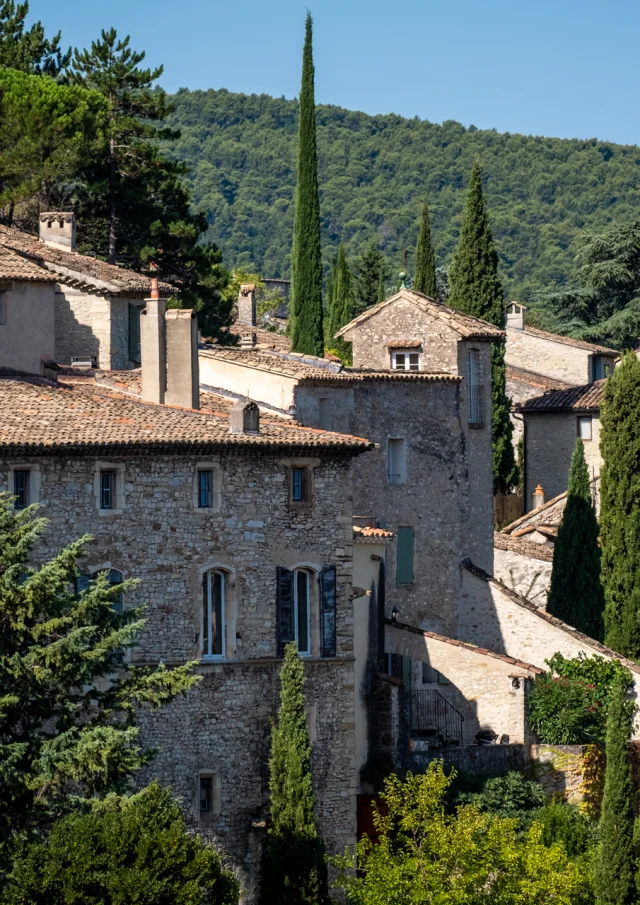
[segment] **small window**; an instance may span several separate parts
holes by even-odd
[[[225,592],[226,576],[222,571],[214,570],[205,573],[203,577],[203,656],[223,658],[225,654]]]
[[[130,361],[136,363],[141,362],[140,341],[140,326],[142,305],[136,305],[129,303],[128,309],[129,319],[129,346],[128,353]]]
[[[430,664],[423,662],[422,665],[422,684],[434,684],[438,682],[438,678],[439,674],[437,670],[433,668]]]
[[[397,539],[396,583],[398,586],[412,584],[414,581],[414,527],[403,526],[398,528]]]
[[[593,380],[599,380],[610,376],[613,370],[613,364],[611,358],[600,355],[594,355],[592,361],[592,366]]]
[[[289,486],[290,502],[295,505],[306,504],[310,503],[311,499],[311,487],[310,468],[301,466],[293,466],[290,470],[290,482]]]
[[[406,482],[406,446],[404,438],[388,438],[387,457],[387,479],[389,484],[402,484]]]
[[[411,371],[420,371],[420,352],[392,352],[391,358],[392,360],[392,370]]]
[[[17,510],[25,509],[30,503],[30,470],[16,470],[13,472],[14,482],[14,487],[13,492],[15,497],[14,508]]]
[[[212,777],[200,777],[200,813],[209,813],[212,811],[213,801],[213,781]]]
[[[294,632],[299,654],[310,654],[310,588],[309,573],[304,570],[297,570],[295,574],[294,587]]]
[[[590,441],[592,438],[592,418],[589,416],[582,416],[577,418],[578,437],[584,441]]]
[[[213,504],[213,472],[210,470],[198,470],[198,508],[212,508]]]
[[[0,291],[0,326],[6,325],[7,319],[7,291]]]
[[[100,471],[100,509],[105,510],[110,510],[114,508],[116,489],[116,472],[112,471]]]

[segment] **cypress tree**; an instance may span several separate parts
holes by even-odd
[[[372,239],[368,244],[360,258],[357,269],[354,298],[354,316],[360,314],[380,301],[380,288],[382,284],[384,295],[384,281],[388,271],[387,263],[383,254],[377,247],[376,240]]]
[[[605,384],[604,401],[601,412],[601,434],[600,445],[603,461],[600,486],[601,498],[600,516],[602,555],[602,580],[605,598],[605,643],[618,652],[634,659],[640,659],[640,471],[638,467],[640,460],[640,362],[631,351],[625,357]]]
[[[341,243],[332,282],[332,296],[329,309],[329,331],[328,344],[330,348],[335,349],[343,360],[350,360],[352,346],[341,339],[335,339],[335,335],[340,329],[351,321],[353,317],[353,298],[352,277],[345,253],[344,247]]]
[[[499,327],[504,325],[503,289],[498,274],[498,257],[493,241],[483,192],[480,166],[476,159],[473,166],[462,222],[459,241],[450,272],[450,287],[447,304],[466,313],[485,320]],[[504,341],[492,343],[492,424],[494,492],[507,491],[517,478],[517,469],[513,447],[509,400],[506,394],[506,379],[504,359],[505,345]]]
[[[422,208],[421,222],[416,253],[416,271],[413,289],[435,299],[437,291],[435,257],[432,245],[428,209],[426,201]]]
[[[380,303],[385,300],[385,287],[384,274],[381,270],[379,278],[377,302]]]
[[[311,749],[305,717],[304,678],[302,662],[297,653],[295,642],[287,646],[280,676],[280,706],[277,723],[272,730],[270,769],[270,811],[271,823],[264,849],[262,875],[262,905],[329,905],[327,873],[323,845],[314,822],[315,799],[312,786]]]
[[[577,439],[570,467],[567,500],[554,551],[553,567],[547,607],[548,612],[595,639],[602,640],[603,627],[604,595],[600,579],[601,556],[598,539],[599,528],[591,497],[589,473],[584,454],[583,440]]]
[[[595,876],[596,900],[599,905],[631,905],[635,900],[635,861],[633,841],[634,828],[633,791],[631,768],[628,757],[628,742],[631,732],[631,721],[628,710],[625,706],[625,688],[619,683],[612,695],[607,719],[605,783],[599,831],[600,841],[595,862]]]
[[[292,347],[294,351],[313,355],[322,356],[324,351],[323,330],[322,275],[319,198],[318,190],[313,51],[312,53],[312,15],[307,12],[299,110],[298,159],[293,238],[291,300],[290,310],[292,321],[291,327]]]

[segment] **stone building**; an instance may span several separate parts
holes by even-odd
[[[49,212],[40,214],[40,238],[11,227],[0,226],[0,296],[0,366],[39,374],[39,358],[51,358],[64,365],[79,363],[104,369],[123,369],[136,366],[140,360],[140,317],[150,280],[139,274],[76,252],[74,215],[66,212]],[[3,341],[2,311],[7,326],[20,321],[33,334],[18,343],[12,340]],[[168,284],[160,283],[160,294],[167,298],[174,290]]]
[[[545,498],[553,498],[566,491],[571,460],[577,437],[583,440],[586,460],[593,480],[599,476],[602,461],[600,451],[600,410],[604,389],[604,379],[589,384],[564,390],[554,390],[528,400],[516,409],[524,420],[524,452],[525,468],[523,493],[526,512],[535,507],[534,496],[538,487],[542,488]]]

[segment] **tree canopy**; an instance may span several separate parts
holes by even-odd
[[[71,50],[64,51],[61,46],[61,32],[51,38],[47,38],[42,23],[38,21],[27,27],[26,22],[29,12],[28,0],[17,4],[12,0],[1,0],[0,5],[0,66],[12,68],[29,74],[59,77],[65,70],[71,58]]]

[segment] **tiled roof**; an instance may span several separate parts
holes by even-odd
[[[511,535],[507,535],[497,532],[494,535],[494,548],[505,551],[513,552],[529,558],[550,562],[553,562],[553,547],[520,539]]]
[[[422,294],[409,289],[401,289],[397,294],[367,310],[337,332],[336,337],[345,337],[348,332],[380,311],[400,299],[410,302],[425,313],[429,314],[444,322],[466,339],[498,340],[504,337],[504,331],[485,321],[462,313]]]
[[[539,675],[545,671],[534,665],[500,653],[465,642],[432,632],[423,630],[407,624],[395,622],[390,619],[385,619],[386,624],[395,628],[448,644],[455,647],[462,648],[476,654],[501,661],[527,671],[532,675]]]
[[[558,529],[556,526],[543,524],[530,525],[512,532],[512,537],[521,537],[536,532],[541,534],[549,540],[553,540],[557,539]]]
[[[375,371],[347,368],[332,360],[278,350],[246,349],[211,345],[199,351],[200,356],[213,358],[258,370],[267,371],[294,378],[306,383],[325,382],[335,382],[341,384],[351,384],[372,381],[432,381],[459,382],[459,376],[443,373],[415,372],[407,371]]]
[[[605,378],[589,384],[568,389],[552,390],[540,396],[534,397],[519,405],[516,410],[527,414],[533,412],[585,410],[590,411],[598,411],[602,403],[604,391]]]
[[[626,658],[546,612],[514,591],[473,563],[468,557],[461,562],[461,566],[481,579],[497,587],[517,605],[532,612],[539,618],[572,636],[576,640],[591,648],[597,653],[610,657],[619,661],[631,671],[640,674],[640,665]]]
[[[517,381],[542,390],[553,389],[567,389],[575,385],[564,381],[544,375],[522,368],[507,364],[505,369],[507,380]]]
[[[363,527],[354,525],[353,528],[354,540],[372,540],[376,541],[389,539],[394,537],[394,533],[385,529],[373,527]]]
[[[387,341],[386,346],[391,349],[409,349],[413,348],[418,349],[422,349],[422,341],[418,339],[394,339]]]
[[[291,420],[261,415],[259,435],[230,434],[227,418],[233,401],[206,394],[207,409],[198,411],[146,403],[132,395],[134,385],[121,389],[97,385],[89,378],[72,378],[63,383],[46,385],[27,379],[0,379],[0,452],[63,451],[70,453],[83,453],[98,449],[126,449],[141,452],[227,448],[274,450],[285,448],[355,454],[371,449],[374,445],[365,439],[300,426]]]
[[[271,348],[285,351],[289,351],[291,346],[291,340],[285,333],[278,331],[272,331],[260,326],[253,326],[235,321],[229,329],[229,332],[241,337],[245,335],[255,334],[258,346],[267,349]]]
[[[567,496],[567,492],[565,491],[535,509],[530,511],[502,529],[501,533],[507,535],[514,535],[524,526],[538,527],[543,525],[550,526],[555,526],[561,523]]]
[[[56,273],[62,282],[76,282],[94,289],[99,289],[112,296],[137,297],[145,298],[150,290],[150,281],[148,277],[93,258],[46,244],[36,237],[15,228],[0,225],[0,246],[10,249],[44,271]],[[168,296],[175,294],[175,289],[167,283],[160,283],[161,295]]]
[[[555,342],[592,352],[617,356],[621,353],[613,349],[566,336],[560,335],[529,326],[524,326],[524,333],[546,340]]]
[[[11,250],[0,245],[0,279],[24,281],[37,282],[49,282],[53,283],[57,282],[57,277],[26,259]]]

